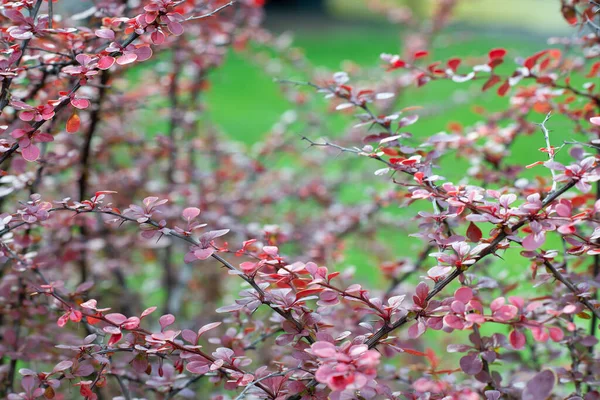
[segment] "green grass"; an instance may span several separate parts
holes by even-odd
[[[295,108],[280,94],[279,83],[275,82],[258,66],[249,61],[245,55],[231,52],[224,67],[212,73],[212,88],[207,94],[207,117],[233,139],[250,145],[264,137],[284,111]],[[298,33],[295,45],[303,49],[307,58],[315,65],[323,66],[332,71],[342,70],[346,63],[352,62],[365,67],[380,68],[379,54],[383,52],[398,53],[399,33],[392,27],[360,28],[347,27],[324,33],[311,31]],[[424,117],[411,127],[411,132],[417,137],[425,137],[445,130],[448,122],[457,121],[468,127],[481,118],[472,111],[474,103],[490,110],[500,110],[507,107],[507,98],[499,98],[493,90],[484,94],[480,93],[481,82],[459,84],[452,82],[432,82],[424,87],[411,89],[405,97],[398,100],[397,110],[409,106],[423,106],[425,111],[439,109],[434,117]],[[510,58],[529,55],[543,47],[542,41],[535,38],[529,41],[518,41],[508,38],[455,30],[438,38],[432,58],[444,60],[454,56],[465,58],[486,56],[490,48],[500,43],[509,50]],[[362,246],[360,238],[350,238],[343,266],[355,265],[358,278],[377,284],[379,280],[376,267],[383,257],[379,255],[374,256]],[[384,228],[379,235],[386,243],[398,243],[386,257],[392,259],[413,254],[421,245],[419,240],[407,237],[407,233]],[[524,165],[539,160],[542,155],[532,150],[543,146],[543,136],[524,138],[514,147],[510,161]],[[330,115],[328,137],[342,136],[354,119],[353,115]],[[469,164],[450,155],[443,161],[448,167],[442,173],[449,179],[458,179],[464,176]],[[342,190],[344,202],[355,203],[364,199],[364,188],[349,182]],[[413,215],[392,205],[385,211],[393,218],[406,218]],[[354,167],[373,172],[378,166],[368,160],[355,160]],[[298,152],[322,150],[316,148],[305,150],[306,144],[298,140]],[[325,173],[340,173],[334,161]],[[467,98],[466,103],[454,102],[461,97]],[[282,208],[282,213],[296,205],[289,205]],[[341,155],[340,163],[351,156]],[[327,113],[324,102],[321,113]],[[298,78],[283,75],[279,78]],[[511,61],[507,61],[511,68],[515,66]],[[389,183],[384,183],[382,187],[390,187]],[[290,132],[291,140],[297,140]],[[417,204],[416,208],[421,208],[423,204]],[[558,118],[551,122],[558,124]]]

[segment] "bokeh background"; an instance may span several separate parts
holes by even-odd
[[[401,50],[402,37],[406,32],[401,25],[394,23],[384,16],[368,11],[368,0],[267,0],[267,14],[265,25],[274,32],[287,33],[292,37],[294,46],[300,48],[314,65],[341,71],[348,62],[374,67],[380,65],[379,56],[382,52],[397,53]],[[577,35],[566,23],[560,13],[560,2],[556,0],[467,0],[462,2],[455,15],[455,22],[434,40],[434,59],[446,59],[453,56],[467,57],[484,55],[493,47],[503,46],[510,50],[511,56],[526,55],[545,46],[549,36]],[[208,95],[209,111],[214,121],[233,137],[251,143],[268,131],[289,105],[283,101],[277,84],[258,67],[254,65],[238,53],[232,52],[224,68],[215,71],[212,76],[213,88]],[[438,85],[416,92],[422,106],[447,104],[447,96],[457,92],[456,85]],[[426,18],[438,0],[391,0],[396,3],[409,5],[417,17]],[[469,110],[468,104],[459,110],[452,110],[452,114],[459,112],[454,118],[468,123],[476,118]],[[237,113],[231,116],[227,105],[236,104]],[[494,96],[480,96],[471,102],[477,102]],[[445,127],[443,123],[437,127],[437,132]],[[421,125],[425,129],[430,127]]]
[[[328,77],[336,71],[361,69],[361,76],[372,76],[371,83],[383,76],[380,53],[401,54],[403,39],[413,29],[369,9],[372,0],[267,0],[264,26],[277,36],[280,42],[300,53],[310,65],[302,70],[282,67],[271,50],[250,42],[245,49],[229,49],[224,66],[210,71],[202,109],[199,135],[214,134],[229,138],[228,145],[235,146],[235,151],[251,154],[254,145],[281,129],[281,122],[295,113],[299,123],[286,124],[284,137],[296,147],[294,154],[274,155],[269,168],[294,169],[300,164],[291,158],[312,157],[323,149],[309,148],[300,140],[301,134],[316,139],[325,137],[333,140],[346,136],[354,122],[354,117],[330,110],[324,100],[309,111],[323,119],[314,126],[302,121],[303,110],[287,98],[281,84],[275,78],[305,81],[315,72]],[[560,0],[463,0],[454,14],[452,23],[433,39],[430,60],[446,60],[453,57],[486,59],[490,49],[500,46],[508,50],[507,65],[500,67],[500,72],[511,73],[515,65],[511,60],[528,56],[547,47],[552,38],[582,34],[567,25],[560,13]],[[411,129],[412,135],[423,137],[447,130],[450,123],[472,126],[481,119],[478,109],[497,111],[508,108],[508,97],[498,97],[493,90],[483,93],[479,82],[456,83],[439,81],[421,88],[412,88],[397,101],[396,108],[420,106],[424,115]],[[382,248],[367,247],[363,239],[364,232],[347,236],[344,256],[337,265],[327,265],[334,269],[355,268],[357,278],[370,287],[377,287],[382,280],[379,267],[382,262],[414,256],[422,247],[422,241],[408,236],[418,230],[417,226],[407,228],[405,222],[422,209],[420,204],[413,209],[399,209],[397,205],[390,205],[377,213],[376,219],[386,223],[377,227],[376,220],[368,222],[376,228],[366,234],[376,236]],[[373,178],[373,171],[379,167],[366,160],[340,154],[324,166],[323,176],[331,180],[340,180],[341,201],[347,204],[369,204],[374,192],[394,189],[388,180]],[[145,121],[132,122],[133,126],[143,126],[145,137],[154,138],[168,131],[169,103],[167,98],[155,96],[145,100]],[[512,148],[508,163],[524,166],[540,160],[538,149],[545,146],[543,135],[519,135]],[[154,57],[153,61],[130,69],[127,74],[132,82],[142,86],[145,79],[156,79],[170,70],[170,57]],[[282,202],[273,206],[276,212],[256,217],[264,224],[279,224],[289,213],[310,215],[320,211],[309,202]],[[132,284],[141,285],[153,295],[148,299],[149,305],[161,300],[160,264],[146,266],[142,274],[132,278]],[[415,19],[426,20],[439,0],[376,0],[407,6]],[[471,165],[463,159],[448,157],[442,163],[443,174],[448,180],[459,181]],[[571,136],[572,127],[566,119],[554,116],[550,125],[553,143],[559,144],[566,139],[583,139]],[[509,251],[504,256],[503,270],[518,279],[523,270],[529,268],[528,261]],[[90,1],[66,0],[56,4],[69,8],[68,14],[86,10],[94,3]],[[292,258],[302,254],[301,249],[282,249]],[[538,171],[525,169],[520,176],[533,178]],[[528,116],[534,122],[542,122],[544,113]]]
[[[356,66],[381,71],[380,53],[401,53],[403,38],[410,30],[384,16],[370,11],[365,0],[273,0],[267,3],[266,26],[273,32],[286,35],[317,70],[321,68],[331,71],[349,70]],[[431,60],[444,60],[457,56],[462,58],[485,57],[491,48],[504,47],[510,52],[507,60],[528,56],[547,47],[551,38],[580,35],[565,22],[560,12],[560,0],[467,0],[462,1],[450,26],[434,38]],[[227,136],[251,148],[253,144],[267,136],[286,111],[296,109],[283,96],[279,83],[273,81],[273,73],[265,73],[264,66],[256,63],[248,53],[231,51],[223,68],[214,71],[211,76],[211,88],[206,94],[205,117]],[[490,111],[507,109],[509,99],[499,97],[492,91],[481,93],[481,84],[457,84],[453,82],[437,82],[412,91],[398,102],[398,109],[409,106],[420,106],[433,116],[420,119],[411,132],[417,136],[429,136],[447,129],[449,123],[457,122],[464,126],[473,125],[482,118],[475,110],[481,106]],[[376,286],[379,280],[378,267],[382,260],[413,256],[422,246],[420,241],[409,238],[410,231],[383,228],[377,233],[385,243],[398,243],[391,252],[381,254],[363,246],[360,236],[349,238],[344,260],[337,268],[356,267],[357,277]],[[512,148],[509,162],[524,166],[541,159],[537,149],[544,146],[543,135],[520,136]],[[334,138],[346,135],[354,117],[333,112],[327,118],[327,130],[311,133],[313,138],[323,137]],[[333,177],[345,168],[363,169],[370,175],[377,166],[341,156],[327,170]],[[400,4],[407,4],[416,17],[427,18],[437,0],[394,0]],[[567,139],[572,139],[569,122],[557,116],[552,119],[553,140],[558,144]],[[358,204],[368,198],[368,189],[347,181],[343,201]],[[448,179],[461,179],[469,167],[467,162],[450,158],[443,172]],[[507,273],[514,273],[516,279],[523,270],[528,268],[527,261],[510,252],[505,255]],[[410,218],[417,210],[400,210],[390,207],[380,212],[381,219]],[[305,134],[305,128],[299,127],[289,132],[289,140],[297,142],[298,152],[315,152],[321,149],[307,149],[296,134]],[[280,78],[307,79],[293,71],[283,70],[279,73]],[[524,170],[522,175],[533,178],[537,171]],[[544,114],[531,115],[532,120],[542,122]],[[327,114],[327,103],[323,103],[322,113]],[[508,61],[507,72],[515,65]],[[281,209],[282,215],[289,210]]]

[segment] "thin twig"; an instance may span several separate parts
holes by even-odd
[[[3,109],[7,106],[10,101],[9,90],[12,83],[13,78],[7,78],[3,80],[2,85],[0,96],[0,116],[2,113]],[[20,49],[21,54],[19,58],[15,61],[15,67],[19,67],[20,64],[23,58],[24,54],[31,39],[27,39],[22,42]],[[44,0],[37,0],[33,10],[31,12],[31,17],[36,24],[36,19],[41,5]]]
[[[270,378],[279,376],[283,376],[292,371],[296,370],[298,368],[293,368],[295,369],[291,369],[284,373],[285,372],[275,372],[267,375],[254,381],[245,387],[241,393],[234,399],[237,400],[241,400],[245,399],[246,395],[247,392],[253,387],[257,384],[265,380]]]
[[[588,299],[581,296],[580,293],[581,291],[551,263],[548,260],[544,259],[544,265],[551,273],[555,278],[566,286],[578,299],[578,300],[590,310],[596,318],[600,318],[600,310],[595,307]]]
[[[132,400],[132,398],[130,393],[127,387],[120,376],[117,374],[112,374],[115,378],[116,379],[121,390],[122,394],[125,399],[126,400]]]
[[[195,20],[207,18],[212,16],[224,9],[233,5],[236,1],[237,0],[233,0],[225,4],[206,14],[197,16],[192,16],[186,19],[185,21]]]
[[[549,132],[546,125],[551,116],[551,112],[548,112],[543,122],[539,124],[540,127],[544,135],[545,140],[548,154],[548,157],[551,162],[554,162],[554,151],[550,143]],[[551,190],[552,192],[556,190],[557,184],[555,178],[556,178],[555,173],[553,168],[549,168],[552,176],[552,186]]]

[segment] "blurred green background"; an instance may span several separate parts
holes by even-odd
[[[485,57],[490,49],[503,46],[509,51],[504,72],[511,72],[516,67],[512,59],[528,56],[548,46],[548,37],[577,34],[562,19],[559,0],[468,0],[461,3],[456,13],[454,22],[434,39],[431,60],[444,60],[456,56],[463,58]],[[327,67],[331,72],[342,70],[351,62],[374,69],[381,68],[380,53],[400,53],[402,44],[402,36],[409,32],[403,26],[391,23],[385,17],[369,12],[363,0],[329,0],[327,4],[327,15],[306,10],[302,14],[279,9],[267,15],[266,24],[273,32],[289,32],[294,36],[293,46],[300,48],[313,65]],[[206,116],[231,138],[249,146],[265,137],[284,111],[296,108],[283,97],[278,83],[259,66],[252,62],[245,53],[231,51],[223,68],[214,71],[211,77],[211,88],[207,95]],[[473,112],[473,106],[482,106],[489,110],[502,110],[508,107],[508,97],[498,97],[493,90],[481,94],[481,83],[434,82],[422,88],[414,88],[397,103],[397,110],[409,106],[423,106],[425,111],[438,110],[434,117],[422,118],[410,129],[415,136],[429,136],[447,129],[448,122],[456,121],[467,127],[482,118]],[[356,266],[358,277],[375,285],[380,281],[377,272],[378,260],[362,247],[359,239],[350,237],[345,261],[339,267]],[[524,165],[543,159],[543,154],[531,150],[545,146],[541,131],[538,135],[520,137],[512,148],[509,163]],[[385,241],[402,244],[395,247],[393,256],[398,257],[412,255],[421,248],[420,241],[407,237],[408,232],[381,229],[380,235]],[[556,115],[549,125],[553,131],[552,142],[558,145],[565,139],[582,139],[571,134],[572,124]],[[353,115],[329,115],[327,137],[343,136],[354,121]],[[448,155],[446,159],[448,167],[442,174],[451,181],[464,177],[469,164]],[[528,268],[529,261],[509,252],[507,262],[509,272],[515,272],[515,278]],[[343,196],[345,201],[355,203],[365,199],[364,188],[349,182]],[[397,1],[411,5],[415,14],[426,18],[436,1]],[[411,216],[406,211],[391,207],[383,211],[397,218]],[[306,145],[291,133],[289,140],[297,140],[298,152],[323,150],[316,148],[306,150]],[[372,171],[380,167],[370,162],[364,163],[354,161],[356,167]],[[523,176],[532,178],[542,170],[523,171]],[[532,121],[541,122],[545,116],[533,114]],[[297,78],[298,75],[286,76],[284,71],[280,78]],[[323,103],[322,113],[327,114],[326,103]],[[381,188],[393,186],[388,183]]]
[[[406,32],[401,25],[393,24],[381,15],[369,12],[365,5],[365,0],[327,0],[327,14],[307,11],[299,14],[292,9],[267,13],[266,26],[275,32],[292,33],[294,46],[301,48],[313,65],[326,67],[334,71],[342,70],[345,61],[351,61],[366,67],[376,67],[381,64],[378,57],[382,52],[397,53],[401,50],[402,34]],[[528,55],[544,47],[549,36],[574,34],[560,15],[560,2],[556,0],[468,0],[462,1],[449,28],[435,38],[432,59],[443,60],[453,56],[470,57],[484,57],[492,47],[506,47],[510,57]],[[232,51],[224,67],[213,72],[212,87],[207,97],[208,111],[211,119],[233,138],[251,144],[264,136],[285,110],[292,106],[282,98],[277,83],[258,66],[251,64],[243,55]],[[415,102],[422,106],[437,106],[447,103],[448,97],[473,85],[437,84],[413,91]],[[444,129],[448,120],[457,120],[466,124],[476,120],[468,103],[452,110],[450,118],[440,117],[434,126],[420,126],[431,133]],[[400,4],[409,4],[419,16],[426,18],[436,0],[396,0]],[[490,93],[477,99],[474,103],[489,102],[501,108],[507,102]],[[230,110],[234,104],[237,112],[232,114]]]
[[[325,0],[326,9],[315,11],[299,0],[295,3],[305,5],[300,9],[280,7],[267,10],[265,25],[272,32],[293,37],[292,45],[302,53],[316,71],[326,70],[326,76],[354,65],[360,66],[365,71],[371,71],[375,83],[384,75],[380,53],[402,53],[402,38],[411,32],[410,28],[390,22],[384,15],[371,13],[365,4],[367,0]],[[578,32],[566,24],[560,14],[560,0],[463,0],[455,12],[452,23],[434,38],[428,61],[446,60],[452,57],[479,58],[485,63],[489,49],[502,47],[509,51],[500,72],[511,74],[516,66],[514,59],[531,55],[539,50],[557,46],[547,44],[550,37],[575,36]],[[265,71],[265,63],[256,62],[257,56],[275,57],[272,52],[255,44],[246,50],[229,50],[224,66],[210,72],[210,88],[204,93],[205,105],[201,120],[240,144],[239,151],[251,151],[253,145],[270,135],[273,127],[287,110],[302,111],[287,100],[275,78],[306,80],[312,78],[292,68],[281,68],[279,72]],[[446,130],[449,123],[456,122],[467,127],[482,119],[474,110],[476,106],[492,111],[508,109],[510,96],[499,97],[493,89],[482,94],[480,82],[458,83],[438,80],[421,88],[412,87],[397,101],[396,110],[411,106],[420,106],[425,113],[434,111],[432,116],[423,117],[409,129],[417,138],[430,136]],[[387,253],[375,254],[363,246],[360,235],[348,236],[344,261],[332,268],[356,267],[356,277],[376,288],[382,282],[378,267],[381,261],[416,255],[423,246],[422,241],[407,236],[418,231],[416,225],[413,230],[386,228],[378,229],[377,235],[388,249]],[[385,191],[395,187],[387,178],[375,179],[371,173],[381,167],[370,160],[361,159],[345,154],[328,163],[323,175],[336,177],[349,168],[363,172],[372,181],[365,185],[348,182],[341,185],[341,201],[352,205],[370,200],[367,188]],[[296,145],[298,159],[306,152],[321,152],[320,148],[308,148],[299,135],[307,135],[316,140],[323,136],[333,139],[345,136],[356,121],[354,115],[328,111],[327,102],[323,101],[311,110],[325,117],[327,129],[315,132],[300,123],[291,125],[286,140]],[[545,159],[545,154],[534,150],[545,146],[543,134],[539,132],[532,135],[518,137],[506,162],[523,166]],[[548,126],[552,131],[552,143],[557,146],[567,139],[583,140],[573,133],[573,123],[558,115],[552,118]],[[470,164],[465,160],[448,154],[442,161],[442,173],[448,180],[456,182],[465,176]],[[501,270],[518,280],[529,267],[529,261],[518,255],[518,250],[508,250]],[[278,224],[290,210],[314,215],[314,205],[282,202],[270,221],[260,221],[266,224]],[[440,0],[394,0],[399,4],[409,5],[414,15],[425,20]],[[386,207],[379,214],[398,220],[410,218],[425,206],[419,203],[408,209],[399,209],[397,205]],[[153,98],[148,107],[148,117],[157,112],[169,110],[167,98]],[[149,136],[166,131],[168,118],[160,119],[148,118],[154,122],[147,129]],[[287,154],[271,167],[292,168],[298,164]],[[538,174],[550,175],[542,167],[522,171],[520,177],[533,178]],[[545,115],[532,113],[529,118],[533,122],[541,122]],[[577,87],[583,83],[574,77],[573,84]],[[565,160],[564,150],[556,158]],[[140,71],[133,72],[141,80]]]
[[[275,33],[293,35],[293,46],[299,49],[313,66],[325,68],[330,73],[346,69],[352,64],[381,71],[380,53],[401,53],[403,35],[410,33],[409,29],[368,11],[363,0],[329,0],[325,11],[313,12],[309,9],[297,10],[281,8],[267,12],[266,26]],[[450,26],[434,38],[430,60],[446,60],[453,57],[486,59],[489,49],[501,47],[509,51],[502,70],[505,74],[512,72],[516,65],[512,60],[530,55],[548,47],[548,37],[577,35],[560,16],[560,0],[464,0],[460,5]],[[254,58],[259,47],[248,51],[230,50],[224,66],[210,73],[210,89],[204,94],[206,107],[202,120],[218,127],[222,133],[240,144],[240,152],[265,138],[286,111],[299,109],[285,98],[280,86],[273,78],[306,80],[302,73],[283,68],[280,73],[268,73]],[[430,136],[446,130],[449,122],[458,122],[464,126],[473,125],[482,118],[473,111],[476,105],[494,112],[508,108],[509,97],[498,97],[494,89],[482,94],[480,82],[455,83],[439,81],[431,83],[422,88],[413,88],[395,104],[397,110],[410,106],[421,106],[425,112],[435,110],[433,117],[421,118],[410,130],[417,137]],[[378,229],[377,236],[391,250],[385,254],[375,254],[364,246],[359,236],[348,237],[345,258],[339,265],[328,265],[331,269],[356,268],[357,280],[369,288],[384,289],[378,267],[382,259],[392,260],[403,257],[414,257],[423,247],[422,241],[407,236],[418,231],[416,225],[412,231],[389,228]],[[502,254],[503,259],[494,259],[494,272],[496,279],[508,275],[512,282],[524,282],[515,293],[531,293],[532,287],[522,278],[529,273],[530,260],[519,256],[519,249],[511,249]],[[545,146],[543,135],[539,132],[529,136],[520,136],[512,147],[508,163],[523,166],[545,158],[544,154],[535,150]],[[341,155],[328,165],[324,175],[340,175],[345,168],[361,169],[375,181],[372,172],[380,167],[371,160],[353,159],[348,162],[349,155]],[[344,136],[355,121],[353,115],[327,112],[327,103],[323,100],[320,112],[327,117],[327,136],[333,139]],[[574,133],[572,123],[556,115],[548,125],[552,132],[552,143],[557,146],[567,139],[583,140]],[[444,177],[456,182],[466,175],[469,163],[449,155],[442,164]],[[364,185],[348,182],[341,185],[342,201],[351,204],[369,200]],[[422,202],[409,209],[400,209],[395,204],[380,211],[391,219],[406,220],[425,208]],[[287,211],[314,213],[314,205],[284,203],[267,223],[278,223]],[[286,139],[296,143],[298,158],[306,152],[324,151],[318,148],[308,149],[297,134],[304,134],[306,127],[299,125],[291,128]],[[397,0],[411,6],[415,15],[426,18],[438,0]],[[370,186],[385,191],[395,186],[383,178]],[[546,169],[523,170],[522,177],[533,178],[537,174],[548,174]],[[160,121],[147,128],[151,134],[166,130]],[[431,259],[424,269],[413,276],[413,282],[417,281],[436,260]],[[274,167],[294,168],[294,161],[287,158]],[[166,99],[155,99],[156,108],[168,107]],[[531,122],[542,122],[544,114],[531,114]],[[546,247],[559,245],[558,240],[549,240]],[[156,271],[146,270],[148,277],[157,276]],[[440,338],[430,332],[428,337],[435,341]],[[453,287],[444,292],[450,296]],[[383,72],[378,72],[372,76],[383,76]],[[575,79],[573,85],[583,84]]]

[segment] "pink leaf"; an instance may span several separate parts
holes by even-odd
[[[118,58],[116,62],[120,65],[125,65],[131,63],[132,63],[137,60],[137,55],[134,53],[127,53]]]
[[[473,292],[471,288],[466,287],[462,287],[458,289],[457,289],[454,295],[455,300],[457,300],[463,303],[468,303],[473,297]]]
[[[110,313],[105,316],[106,319],[113,323],[117,325],[120,325],[127,320],[127,317],[125,315],[118,313]]]
[[[157,308],[158,307],[150,307],[143,311],[140,317],[140,319],[141,319],[149,315],[154,312]]]
[[[152,48],[148,45],[142,45],[135,50],[135,54],[137,55],[137,61],[140,62],[147,60],[152,57],[153,51],[152,53]]]
[[[40,149],[36,146],[34,144],[30,144],[30,145],[25,147],[21,149],[21,153],[24,159],[31,162],[36,161],[39,157],[41,153]]]
[[[181,35],[184,31],[183,27],[180,23],[172,21],[171,22],[167,24],[167,26],[169,30],[172,34],[177,36]]]
[[[197,335],[195,332],[188,329],[184,329],[182,332],[182,338],[188,342],[194,345],[197,343],[198,336]]]
[[[211,330],[221,325],[222,322],[214,322],[205,325],[198,330],[198,337],[210,330]]]
[[[151,35],[151,39],[154,44],[158,45],[162,44],[165,40],[165,36],[163,32],[162,34],[162,31],[156,30]]]
[[[75,98],[71,99],[71,105],[79,109],[84,109],[88,108],[90,104],[89,100],[85,99],[78,98]]]
[[[200,361],[191,361],[193,362],[189,362],[186,366],[186,370],[191,373],[201,375],[205,374],[209,371],[210,367],[208,362]]]
[[[208,259],[211,255],[215,253],[215,249],[211,248],[204,248],[206,249],[195,250],[193,254],[197,259],[202,260]]]
[[[549,335],[551,339],[555,342],[560,342],[564,337],[564,332],[561,328],[557,327],[551,327],[547,330],[549,330]]]
[[[410,326],[408,330],[408,336],[413,339],[415,339],[421,336],[427,329],[427,327],[424,322],[422,322],[419,318],[416,323]]]
[[[188,207],[190,208],[185,208],[182,213],[183,218],[189,221],[197,217],[200,213],[200,209],[195,207]]]
[[[197,260],[198,259],[195,255],[195,252],[193,251],[189,251],[191,252],[186,253],[184,257],[184,262],[187,264],[191,263]]]
[[[95,35],[100,38],[102,38],[110,40],[114,40],[115,36],[115,32],[109,29],[100,29],[95,31]]]
[[[539,234],[531,233],[523,239],[522,243],[523,247],[527,250],[535,250],[542,246],[544,244],[545,240],[545,234],[541,233]]]
[[[106,70],[110,68],[115,62],[115,58],[110,56],[104,56],[99,59],[98,64],[98,68],[102,70]]]
[[[174,323],[175,319],[175,317],[171,314],[167,314],[160,317],[159,322],[160,325],[163,330],[168,326]]]
[[[137,317],[129,317],[122,325],[123,329],[132,330],[138,328],[140,324],[140,319]]]
[[[336,346],[329,342],[320,341],[312,344],[311,349],[313,353],[319,357],[326,358],[332,358],[336,356],[337,352],[335,347]]]
[[[73,362],[69,360],[64,360],[66,361],[62,361],[59,363],[54,367],[52,372],[54,373],[63,371],[68,369],[72,367],[73,363]]]

